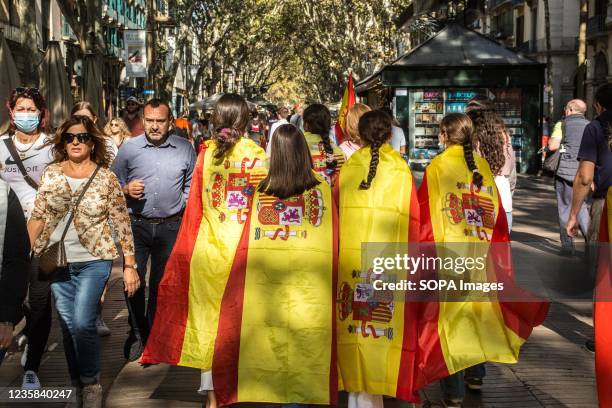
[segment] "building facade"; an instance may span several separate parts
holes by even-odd
[[[585,83],[586,97],[589,107],[591,116],[593,113],[592,102],[594,93],[599,86],[612,81],[612,75],[609,71],[610,64],[612,63],[612,0],[589,0],[589,16],[587,22],[587,30],[586,79]]]
[[[547,50],[544,0],[506,0],[456,1],[449,0],[432,2],[428,10],[421,9],[421,15],[411,15],[409,19],[402,21],[402,32],[410,31],[411,48],[429,37],[413,27],[435,27],[435,21],[445,20],[452,12],[452,18],[481,33],[486,35],[507,47],[542,63],[547,63]],[[585,81],[580,75],[577,58],[580,17],[580,2],[576,0],[547,0],[549,5],[552,81],[544,87],[552,87],[553,99],[553,120],[557,120],[562,116],[565,103],[572,98],[583,95],[578,88]],[[606,28],[605,18],[601,16],[589,23],[590,31]],[[548,92],[544,92],[544,112],[548,112]],[[415,19],[420,19],[431,22],[427,24],[414,24]],[[604,45],[599,43],[599,48],[607,48],[607,38]],[[600,2],[608,0],[591,0],[591,3]]]

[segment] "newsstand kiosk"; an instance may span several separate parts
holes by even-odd
[[[502,117],[512,138],[512,143],[517,155],[517,171],[524,173],[535,173],[539,167],[537,152],[540,142],[545,65],[518,54],[487,37],[457,24],[451,23],[433,37],[356,85],[356,92],[372,108],[392,103],[396,117],[404,130],[407,140],[408,161],[413,170],[422,170],[439,153],[438,142],[439,122],[445,114],[451,112],[463,112],[468,101],[476,95],[485,95],[489,97]]]

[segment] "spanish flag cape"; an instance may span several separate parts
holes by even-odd
[[[490,293],[486,301],[467,301],[465,297],[447,303],[449,292],[442,290],[436,294],[439,300],[423,303],[419,320],[419,360],[420,378],[426,384],[480,363],[488,361],[506,363],[517,363],[520,348],[526,340],[534,327],[542,323],[546,316],[548,304],[538,300],[514,285],[507,221],[489,165],[484,158],[474,152],[474,157],[478,170],[484,177],[484,182],[479,191],[471,182],[473,173],[467,167],[462,146],[452,145],[432,160],[426,170],[424,179],[418,193],[421,210],[421,242],[433,242],[437,257],[445,257],[460,248],[460,255],[474,257],[487,256],[488,266],[479,271],[473,269],[460,277],[475,282],[500,282],[504,284],[504,296],[524,302],[497,300],[498,295]],[[440,279],[458,277],[456,270],[440,270],[435,272]]]
[[[358,187],[368,174],[371,156],[370,146],[360,149],[349,158],[340,171],[339,188],[340,248],[337,303],[338,360],[341,388],[350,392],[365,392],[376,395],[388,395],[406,400],[417,401],[418,397],[414,392],[414,374],[416,366],[417,332],[417,316],[414,305],[395,298],[393,291],[373,289],[373,280],[388,280],[385,275],[374,275],[371,269],[362,268],[362,243],[404,243],[406,248],[413,242],[419,242],[419,206],[411,172],[407,164],[390,145],[385,144],[380,148],[377,174],[368,190],[362,190]],[[398,276],[397,281],[408,277]]]
[[[598,270],[595,291],[595,307],[594,314],[596,375],[598,392],[599,406],[606,408],[612,407],[612,344],[610,340],[612,336],[612,281],[610,269],[612,265],[611,259],[612,249],[610,238],[612,234],[612,188],[609,188],[604,209],[602,215],[599,239]]]
[[[334,301],[336,274],[337,243],[336,211],[332,200],[330,186],[321,179],[320,184],[298,196],[282,200],[258,191],[255,195],[248,221],[238,248],[221,306],[221,316],[215,349],[212,371],[216,397],[220,405],[247,402],[318,404],[337,404],[337,364],[335,356],[335,326]]]
[[[204,149],[198,156],[186,209],[176,242],[167,264],[159,289],[155,321],[142,357],[142,363],[159,362],[210,370],[212,366],[214,346],[217,337],[221,303],[236,250],[246,221],[250,203],[257,185],[267,173],[265,152],[250,139],[241,138],[223,161],[218,163],[214,157],[216,142],[212,140],[206,141]]]
[[[311,155],[315,172],[317,173],[332,186],[334,185],[338,174],[345,160],[344,152],[332,142],[330,141],[333,151],[334,158],[337,162],[335,172],[330,173],[326,166],[326,161],[327,155],[325,151],[321,136],[305,131],[304,135],[311,153]]]

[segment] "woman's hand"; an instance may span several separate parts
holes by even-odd
[[[135,268],[129,267],[124,268],[124,274],[123,278],[124,282],[124,289],[128,297],[132,297],[136,292],[140,286],[140,281],[138,273]]]

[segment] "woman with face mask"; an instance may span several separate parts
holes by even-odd
[[[27,219],[32,212],[39,182],[43,171],[53,159],[51,144],[47,142],[47,136],[44,131],[49,120],[49,114],[44,98],[36,88],[16,88],[9,97],[6,105],[9,114],[10,124],[8,132],[0,138],[0,178],[8,183],[17,196]],[[49,335],[51,324],[51,311],[49,282],[38,280],[38,265],[33,261],[29,276],[29,288],[28,301],[29,307],[26,311],[26,326],[23,333],[28,339],[21,361],[24,368],[23,388],[30,389],[41,388],[37,374]]]

